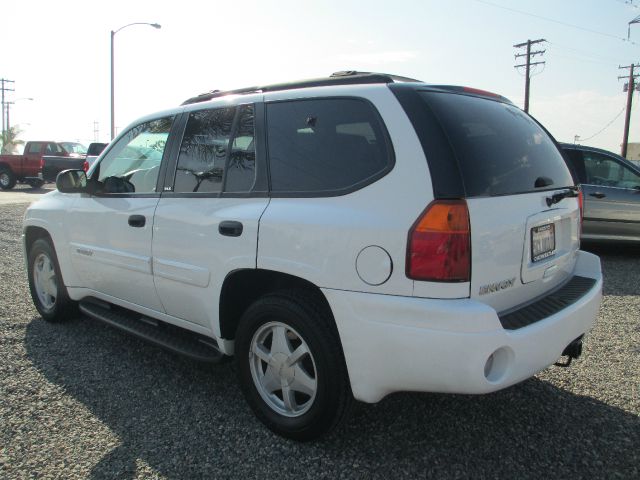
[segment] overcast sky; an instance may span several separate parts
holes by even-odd
[[[2,2],[0,77],[16,81],[7,99],[11,100],[11,123],[23,128],[22,140],[109,140],[110,110],[110,32],[133,22],[160,23],[160,31],[144,25],[129,26],[115,35],[116,123],[119,130],[142,115],[174,106],[193,95],[214,89],[225,89],[324,76],[339,70],[378,71],[412,77],[431,83],[463,85],[489,90],[504,95],[522,108],[524,101],[524,75],[515,68],[514,44],[544,38],[547,42],[535,47],[546,52],[534,60],[547,62],[532,76],[530,113],[545,125],[558,140],[572,142],[577,134],[583,143],[619,152],[623,131],[626,96],[620,76],[628,73],[618,67],[640,61],[640,24],[631,27],[631,38],[627,41],[627,23],[640,14],[640,1],[610,0],[440,0],[331,0],[141,1],[8,0]],[[630,141],[640,142],[640,106],[633,107]]]

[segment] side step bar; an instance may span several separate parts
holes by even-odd
[[[91,299],[79,302],[79,308],[82,313],[92,318],[103,322],[170,351],[201,362],[218,363],[222,362],[226,356],[220,352],[214,340],[200,335],[191,333],[183,329],[154,320],[118,307],[112,307],[107,303]]]

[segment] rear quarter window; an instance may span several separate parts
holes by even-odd
[[[367,100],[349,98],[330,98],[326,99],[311,99],[276,102],[267,105],[267,131],[272,193],[290,196],[327,196],[344,194],[365,186],[387,173],[393,167],[393,155],[387,133],[377,112]]]
[[[513,105],[468,95],[434,92],[421,92],[420,95],[427,107],[431,109],[441,124],[459,167],[467,197],[514,194],[570,186],[574,182],[561,154],[548,134],[528,115]],[[429,160],[429,151],[425,154]]]

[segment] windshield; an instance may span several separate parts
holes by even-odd
[[[528,115],[513,105],[473,96],[438,92],[420,92],[420,96],[436,115],[446,134],[462,174],[466,197],[513,194],[572,186],[573,180],[560,152],[548,134]]]

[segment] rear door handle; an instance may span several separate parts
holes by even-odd
[[[146,223],[146,217],[142,215],[133,215],[129,216],[128,221],[129,226],[139,228],[144,227]]]
[[[241,236],[243,229],[243,223],[236,221],[224,221],[219,224],[219,233],[224,236],[237,237]]]
[[[599,192],[593,192],[595,193],[591,193],[588,195],[599,199],[606,197],[607,196],[603,193]]]

